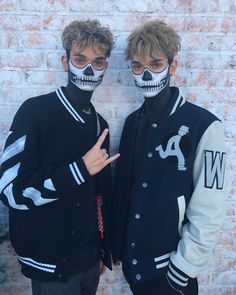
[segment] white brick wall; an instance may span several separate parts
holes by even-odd
[[[140,104],[142,100],[141,96],[133,86],[133,81],[123,54],[126,42],[126,37],[134,27],[151,19],[158,18],[165,21],[176,29],[182,38],[182,49],[178,57],[178,68],[172,83],[181,87],[182,92],[187,99],[204,107],[213,112],[224,121],[225,129],[225,138],[228,155],[227,181],[228,185],[227,202],[227,212],[224,224],[218,236],[215,252],[208,269],[199,276],[201,295],[232,295],[236,293],[236,144],[236,87],[236,0],[214,0],[210,1],[196,0],[178,0],[174,1],[158,0],[99,0],[95,1],[57,0],[0,0],[0,140],[0,155],[14,114],[19,106],[26,98],[47,92],[55,89],[60,85],[66,83],[66,75],[63,71],[60,62],[60,57],[63,52],[60,40],[60,35],[64,27],[75,19],[97,18],[105,25],[109,25],[114,33],[116,40],[116,46],[110,59],[110,64],[103,83],[95,92],[93,100],[98,110],[109,120],[112,143],[112,151],[116,152],[124,118]],[[12,249],[7,241],[3,242],[3,236],[7,229],[7,209],[0,206],[0,295],[30,295],[28,280],[21,277]],[[109,272],[101,278],[98,295],[111,295],[130,294],[120,271],[117,267],[113,273]]]

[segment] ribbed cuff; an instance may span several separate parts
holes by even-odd
[[[74,179],[77,183],[79,185],[83,184],[86,180],[87,178],[91,177],[91,176],[88,171],[85,165],[83,160],[81,159],[77,160],[77,161],[70,164],[69,163],[69,167],[74,178]]]
[[[172,288],[181,294],[184,294],[184,291],[188,284],[189,278],[189,277],[175,266],[174,265],[171,261],[168,266],[168,268],[166,276],[168,282]]]

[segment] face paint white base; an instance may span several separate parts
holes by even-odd
[[[91,64],[86,65],[83,69],[77,68],[69,59],[69,72],[70,70],[69,76],[72,83],[82,90],[87,91],[92,91],[100,84],[101,84],[105,70],[106,69],[100,70],[95,70]],[[92,68],[94,75],[85,75],[84,72],[89,66]]]
[[[149,72],[152,77],[152,79],[148,81],[144,81],[143,78],[143,71],[141,74],[137,75],[133,73],[134,81],[136,86],[142,93],[145,97],[153,97],[157,95],[159,93],[168,85],[169,79],[169,65],[167,65],[167,67],[160,73],[155,73],[151,71],[148,68],[144,69]]]

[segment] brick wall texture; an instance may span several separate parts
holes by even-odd
[[[178,56],[178,68],[171,84],[180,86],[183,96],[193,102],[210,110],[223,120],[225,128],[225,139],[228,155],[227,178],[227,209],[224,224],[218,236],[213,256],[207,269],[199,275],[200,288],[200,295],[231,295],[236,294],[236,4],[235,0],[177,0],[173,1],[165,0],[100,0],[94,1],[86,0],[0,0],[0,157],[2,152],[7,133],[13,117],[20,104],[29,97],[49,92],[66,83],[67,75],[63,71],[60,61],[60,56],[64,53],[61,45],[60,36],[63,28],[73,20],[78,19],[99,19],[103,25],[109,25],[115,36],[116,44],[110,59],[109,68],[102,84],[94,93],[93,101],[98,110],[109,121],[112,145],[112,152],[117,151],[122,125],[127,114],[136,109],[142,102],[142,98],[134,86],[130,71],[124,57],[124,51],[127,36],[134,27],[144,23],[148,20],[157,18],[165,21],[176,29],[182,39],[182,49]],[[8,226],[7,209],[0,204],[0,295],[31,295],[29,281],[20,274],[14,253],[7,238]],[[113,272],[108,271],[102,276],[97,295],[112,295],[131,294],[118,266]]]

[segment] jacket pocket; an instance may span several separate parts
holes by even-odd
[[[182,236],[182,224],[184,219],[186,208],[186,204],[184,195],[181,196],[177,198],[179,212],[178,229],[179,235]]]

